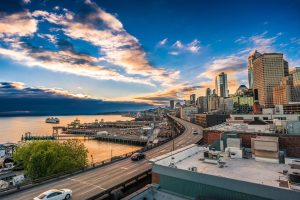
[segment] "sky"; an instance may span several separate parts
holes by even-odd
[[[137,110],[159,105],[167,105],[170,99],[181,100],[193,93],[202,96],[207,87],[214,88],[214,79],[217,74],[223,71],[228,74],[228,82],[230,93],[234,93],[240,84],[248,85],[247,76],[247,56],[255,49],[262,53],[267,52],[282,52],[291,67],[300,67],[300,0],[248,1],[230,0],[226,1],[216,0],[209,1],[183,0],[121,0],[73,0],[71,4],[69,0],[3,0],[0,5],[0,113],[44,113],[47,105],[68,114],[71,109],[69,100],[74,101],[72,105],[79,105],[89,113],[105,111],[128,110]],[[13,102],[9,108],[5,106],[7,102]],[[59,101],[64,108],[58,108]],[[32,101],[26,101],[29,97]]]

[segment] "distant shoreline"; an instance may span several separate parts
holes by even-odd
[[[127,113],[122,113],[124,114],[118,113],[99,113],[97,114],[66,114],[50,115],[43,115],[45,114],[37,115],[0,115],[0,118],[11,117],[44,117],[59,116],[86,116],[101,115],[118,115],[129,114]]]

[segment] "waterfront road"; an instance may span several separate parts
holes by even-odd
[[[130,158],[123,160],[98,168],[91,170],[72,176],[68,178],[48,183],[42,184],[27,190],[21,191],[5,197],[2,199],[13,200],[26,200],[32,199],[37,196],[41,193],[48,190],[53,188],[57,189],[68,188],[73,191],[73,200],[80,200],[85,199],[103,191],[127,180],[151,168],[151,164],[147,160],[172,151],[173,147],[173,142],[171,141],[146,152],[146,159],[141,161],[134,162],[130,160]],[[180,122],[185,127],[185,131],[181,135],[174,139],[174,145],[176,149],[198,142],[202,137],[202,128],[199,126],[174,117],[174,119]],[[199,134],[192,134],[193,130],[197,130]]]

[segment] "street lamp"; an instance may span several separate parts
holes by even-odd
[[[91,154],[92,166],[94,166],[93,157],[93,155]]]
[[[112,146],[111,148],[111,162],[112,160]]]

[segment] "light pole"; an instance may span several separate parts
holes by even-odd
[[[91,156],[92,166],[94,166],[93,157],[92,153]]]
[[[111,162],[112,160],[112,146],[111,148]]]
[[[172,126],[173,126],[172,130],[172,134],[173,146],[173,152],[175,149],[175,144],[174,137],[175,129],[174,122],[173,120]]]

